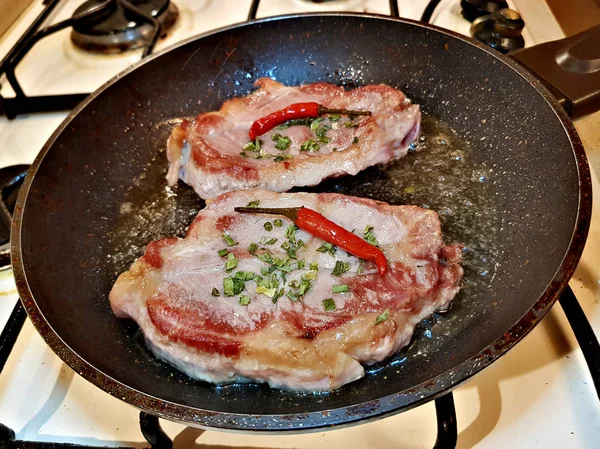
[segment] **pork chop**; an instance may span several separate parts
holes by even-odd
[[[193,122],[185,121],[173,130],[167,144],[167,156],[170,164],[167,179],[170,185],[176,184],[178,178],[190,185],[205,200],[229,191],[260,187],[279,192],[287,191],[293,187],[315,185],[325,178],[347,174],[354,175],[369,166],[386,163],[407,153],[409,146],[418,136],[420,127],[420,107],[411,103],[402,92],[386,85],[372,85],[346,91],[341,87],[321,82],[297,87],[288,87],[270,79],[264,78],[255,82],[259,89],[248,96],[227,101],[218,112],[201,113]],[[328,108],[337,108],[372,112],[370,117],[355,117],[328,115],[315,119],[291,122],[267,132],[256,142],[249,142],[248,132],[253,122],[291,104],[300,102],[317,102]]]
[[[444,246],[436,212],[413,206],[391,206],[381,202],[336,194],[276,193],[260,189],[226,193],[214,199],[197,215],[184,238],[167,238],[150,243],[143,256],[118,278],[110,294],[111,306],[116,316],[135,320],[143,331],[149,348],[161,359],[170,363],[193,378],[220,384],[245,381],[266,382],[273,387],[306,391],[332,390],[364,376],[363,364],[380,362],[409,343],[416,324],[438,309],[446,308],[458,291],[462,274],[460,245]],[[308,207],[381,247],[391,268],[383,278],[373,263],[361,260],[298,229],[287,219],[273,216],[235,213],[233,207],[249,205],[264,207]]]

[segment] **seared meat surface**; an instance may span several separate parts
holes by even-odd
[[[184,238],[166,238],[149,244],[144,255],[119,277],[110,294],[111,307],[117,316],[135,320],[143,331],[148,345],[156,355],[196,379],[219,383],[243,381],[267,382],[273,387],[311,391],[335,389],[364,375],[363,364],[378,363],[409,343],[416,324],[436,310],[447,307],[458,291],[462,274],[460,245],[444,246],[437,213],[414,206],[391,206],[381,202],[336,194],[278,193],[255,189],[227,193],[213,200],[197,215]],[[379,245],[389,262],[390,270],[384,278],[379,275],[374,264],[363,261],[296,228],[288,219],[273,216],[235,213],[234,207],[248,204],[269,207],[305,206],[317,211],[338,224]]]
[[[229,191],[260,187],[279,192],[286,191],[296,186],[311,186],[328,177],[348,174],[353,175],[370,166],[385,163],[405,155],[409,146],[418,137],[420,126],[419,106],[411,104],[402,92],[385,85],[371,85],[347,91],[340,87],[321,82],[297,87],[288,87],[270,79],[264,78],[257,81],[258,90],[248,96],[227,101],[218,112],[201,113],[193,122],[185,121],[174,129],[167,144],[167,153],[169,164],[168,181],[171,186],[179,179],[192,186],[202,198],[211,198]],[[249,142],[248,132],[253,122],[291,104],[301,102],[317,102],[327,108],[347,109],[372,112],[372,116],[358,117],[327,115],[320,118],[288,123],[272,130],[260,137],[259,142]]]

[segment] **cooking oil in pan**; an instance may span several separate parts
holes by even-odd
[[[422,134],[407,156],[384,166],[372,167],[356,175],[326,180],[316,187],[294,189],[300,191],[322,192],[326,191],[376,199],[392,204],[412,204],[438,211],[446,243],[463,243],[463,266],[465,273],[460,294],[453,302],[451,313],[466,308],[459,313],[437,314],[421,323],[415,333],[420,342],[394,357],[391,363],[402,363],[405,359],[423,354],[435,346],[434,340],[439,333],[450,333],[459,328],[469,309],[468,305],[462,306],[463,298],[483,297],[492,282],[500,261],[501,248],[498,242],[501,221],[495,206],[492,189],[494,173],[449,126],[424,113],[422,120]],[[151,160],[147,162],[147,168],[131,185],[121,206],[121,218],[117,227],[109,236],[114,250],[109,261],[115,276],[128,269],[133,260],[142,255],[148,242],[167,236],[182,236],[195,215],[204,205],[191,188],[181,183],[171,188],[166,186],[165,180],[167,165],[164,149],[167,138],[174,124],[169,122],[156,127],[152,140],[157,150]]]

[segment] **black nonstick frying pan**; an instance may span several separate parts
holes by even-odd
[[[239,430],[305,430],[372,419],[405,410],[432,399],[453,388],[502,355],[539,322],[565,288],[583,249],[591,213],[591,186],[585,154],[570,120],[549,91],[517,63],[451,32],[411,21],[352,14],[328,14],[273,18],[230,27],[185,42],[141,62],[106,84],[76,109],[56,131],[32,165],[18,199],[12,230],[12,260],[19,292],[34,325],[54,351],[79,374],[107,392],[154,415],[196,425]],[[313,189],[335,191],[397,203],[412,202],[440,210],[448,240],[467,242],[465,287],[449,312],[437,315],[420,326],[409,350],[374,368],[363,378],[331,393],[317,395],[282,391],[254,384],[219,387],[190,379],[151,356],[135,324],[113,317],[107,295],[120,270],[125,269],[152,239],[182,231],[202,204],[185,185],[165,191],[165,140],[174,122],[202,111],[218,109],[225,99],[251,92],[254,80],[265,75],[290,85],[324,80],[349,87],[380,82],[402,89],[426,114],[421,150],[392,165],[370,169],[356,177],[337,178]],[[438,174],[435,161],[425,170],[421,163],[434,148],[442,156],[468,161],[468,172],[447,163]],[[457,147],[448,153],[439,147],[446,144]]]

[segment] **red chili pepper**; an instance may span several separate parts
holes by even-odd
[[[317,212],[311,209],[303,207],[291,208],[268,208],[246,207],[237,207],[233,209],[238,212],[255,213],[262,213],[279,215],[283,215],[291,219],[298,227],[327,242],[333,244],[358,257],[363,259],[372,261],[376,263],[380,275],[385,275],[388,269],[387,261],[383,252],[375,246],[370,244],[358,236],[338,225]]]
[[[371,115],[371,111],[356,111],[341,109],[331,109],[325,108],[315,102],[305,102],[292,104],[283,109],[274,112],[265,117],[256,120],[252,125],[249,131],[249,136],[250,140],[254,140],[277,126],[289,120],[316,117],[323,114],[336,114],[359,115]]]

